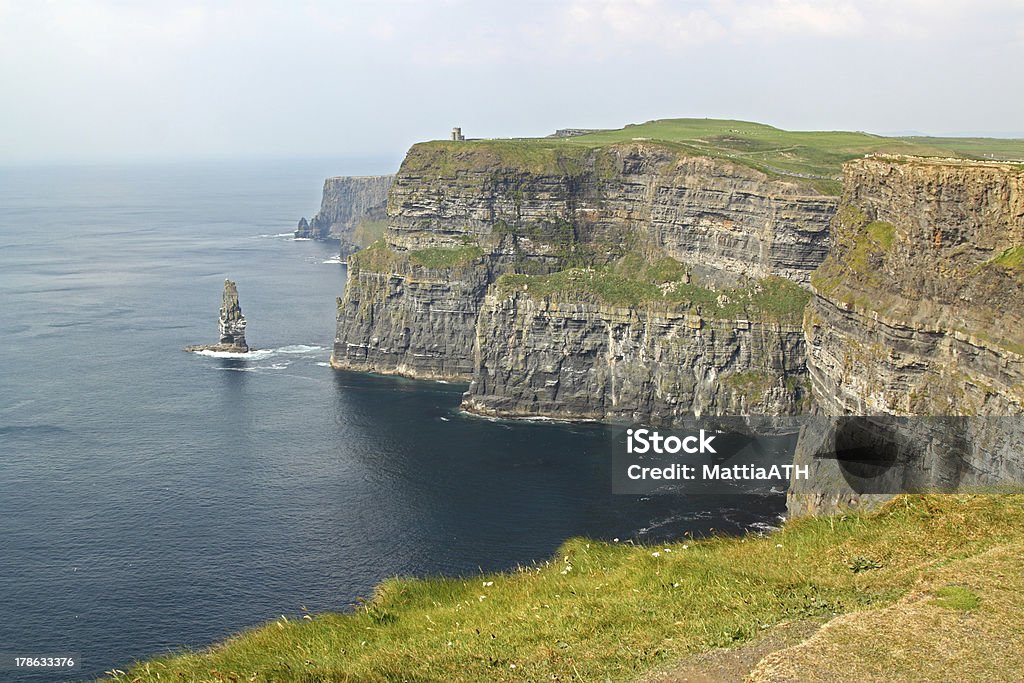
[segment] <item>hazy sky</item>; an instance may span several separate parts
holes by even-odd
[[[1024,134],[1024,3],[1019,0],[588,0],[576,2],[224,2],[0,1],[0,162],[360,155],[399,155],[412,142],[446,136],[454,124],[470,136],[544,135],[559,127],[609,127],[663,117],[727,117],[761,121],[788,128],[959,133]]]

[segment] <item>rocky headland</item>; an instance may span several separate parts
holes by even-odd
[[[724,160],[695,157],[649,141],[548,151],[525,158],[501,144],[424,143],[410,149],[390,193],[388,223],[383,239],[350,259],[349,280],[338,310],[338,332],[332,360],[334,367],[471,382],[464,407],[486,414],[662,419],[703,411],[727,415],[743,410],[793,414],[806,396],[800,315],[808,295],[801,286],[828,251],[828,224],[838,200],[807,185]]]
[[[692,416],[813,417],[803,427],[796,459],[835,487],[827,491],[792,490],[789,505],[797,515],[880,499],[909,488],[958,488],[1020,478],[1022,391],[1024,235],[1020,164],[860,153],[831,147],[834,134],[821,134],[821,146],[796,156],[791,145],[759,164],[743,151],[788,134],[765,127],[738,129],[742,122],[718,122],[725,130],[712,149],[707,136],[681,142],[600,133],[561,140],[437,142],[414,145],[390,187],[383,236],[350,258],[347,287],[338,301],[337,332],[331,362],[334,368],[468,382],[463,409],[492,416],[642,421],[654,425],[675,425]],[[894,490],[857,491],[834,454],[855,431],[859,452],[875,448],[888,429],[901,434],[884,485]],[[863,151],[905,151],[946,156],[949,150],[861,135]],[[859,423],[852,428],[840,419],[851,416],[957,418],[961,422]],[[964,422],[965,415],[993,419]]]
[[[295,231],[295,238],[324,239],[339,239],[341,257],[346,258],[357,250],[367,246],[381,235],[386,221],[386,207],[388,192],[394,179],[394,175],[374,176],[343,176],[326,178],[324,184],[320,210],[309,222],[305,217],[301,218]]]
[[[250,349],[245,338],[246,320],[241,311],[236,283],[226,278],[224,286],[218,324],[219,334],[219,342],[211,345],[191,345],[183,349],[188,352],[199,352],[248,353]]]

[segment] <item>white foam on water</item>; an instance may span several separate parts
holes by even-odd
[[[247,353],[230,352],[226,352],[207,350],[202,350],[194,352],[194,354],[217,358],[222,358],[248,360],[258,361],[268,358],[274,354],[274,350],[265,349],[263,350],[254,350]]]
[[[222,371],[249,372],[258,372],[270,370],[280,370],[287,369],[291,363],[287,362],[284,362],[282,363],[275,363],[267,365],[261,365],[241,367],[216,367],[215,370]]]
[[[330,363],[326,362],[318,362],[315,364],[321,367],[330,367]]]
[[[293,241],[312,241],[312,238],[292,237]]]
[[[342,264],[344,263],[339,256],[320,261],[323,264]]]
[[[296,344],[294,345],[289,345],[281,347],[275,350],[279,353],[288,354],[299,354],[310,353],[324,350],[324,347],[311,345]]]

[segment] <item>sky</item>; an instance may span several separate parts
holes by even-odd
[[[659,118],[706,117],[753,120],[791,129],[842,129],[889,133],[1024,135],[1024,2],[1017,0],[651,0],[507,1],[239,2],[122,2],[111,0],[0,0],[0,162],[95,162],[387,155],[398,157],[415,141],[447,137],[454,125],[471,137],[540,136],[564,127],[615,127]]]

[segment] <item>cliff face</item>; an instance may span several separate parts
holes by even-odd
[[[403,164],[389,199],[388,242],[401,250],[449,245],[460,239],[483,240],[494,255],[537,258],[560,267],[564,264],[564,247],[574,242],[604,250],[606,258],[614,255],[626,238],[662,250],[670,257],[706,268],[729,279],[778,275],[804,283],[828,250],[828,223],[837,206],[837,198],[822,195],[793,181],[771,177],[750,168],[724,160],[686,156],[654,144],[634,143],[595,149],[534,150],[524,159],[499,148],[455,148],[448,144],[429,143],[413,147]]]
[[[670,424],[691,415],[792,415],[803,409],[806,396],[803,335],[798,325],[778,322],[704,319],[700,315],[661,307],[624,307],[581,301],[558,302],[549,298],[534,299],[527,292],[493,293],[485,299],[477,327],[475,371],[464,406],[478,413],[509,416],[545,416],[600,419],[623,419],[654,424]]]
[[[688,156],[670,145],[638,141],[603,146],[519,147],[514,140],[483,143],[427,143],[413,147],[389,191],[384,237],[351,257],[346,292],[339,301],[333,367],[470,382],[463,407],[487,415],[619,419],[669,425],[691,415],[815,415],[802,430],[795,460],[812,468],[812,478],[789,491],[791,513],[803,514],[871,501],[905,490],[962,488],[1024,479],[1024,173],[1018,164],[871,156],[845,165],[843,199],[820,195],[801,182],[767,175],[728,159]]]
[[[901,467],[877,479],[868,499],[883,497],[904,487],[956,487],[1024,480],[1024,238],[1024,169],[1014,165],[943,160],[874,157],[850,162],[845,168],[843,202],[833,222],[834,250],[811,279],[815,294],[805,316],[808,364],[814,400],[823,416],[941,416],[937,418],[893,421],[867,421],[874,436],[893,430],[902,445],[898,449],[874,448],[885,457],[895,454]],[[865,501],[856,488],[847,485],[830,453],[848,420],[820,420],[801,435],[796,459],[817,468],[817,481],[835,484],[826,490],[795,487],[790,495],[791,513],[802,514]]]
[[[338,298],[337,335],[331,360],[332,367],[423,378],[467,380],[472,373],[472,352],[476,319],[490,278],[487,265],[479,261],[450,267],[427,268],[395,256],[380,247],[367,250],[349,258],[348,279],[344,297]],[[382,263],[377,252],[385,254],[389,263]]]
[[[348,284],[338,309],[338,330],[332,362],[335,367],[473,382],[464,405],[471,409],[499,415],[642,416],[665,421],[689,411],[793,413],[803,402],[803,343],[798,321],[759,316],[761,308],[722,303],[723,291],[743,291],[742,302],[764,277],[804,283],[828,250],[828,222],[838,201],[796,182],[773,177],[729,161],[687,156],[661,145],[638,142],[601,147],[534,148],[523,154],[510,140],[488,144],[430,143],[415,146],[406,158],[388,197],[388,227],[381,242],[351,257]],[[595,291],[537,291],[543,277],[578,272],[600,274]],[[664,264],[638,280],[636,264]],[[511,282],[534,290],[509,296]],[[629,294],[621,301],[609,296],[609,286]]]
[[[320,211],[308,222],[302,218],[294,235],[299,238],[326,239],[338,239],[341,243],[341,256],[346,257],[355,251],[366,246],[375,239],[372,223],[382,223],[386,218],[385,206],[389,189],[394,179],[393,175],[377,176],[347,176],[326,178],[324,184]]]

